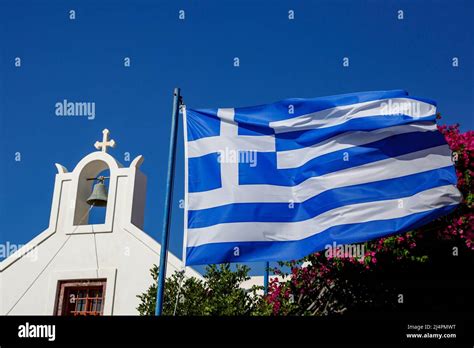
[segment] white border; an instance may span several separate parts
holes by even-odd
[[[183,244],[183,253],[182,255],[183,267],[186,268],[186,248],[187,244],[188,224],[188,152],[187,129],[187,118],[186,105],[183,105],[182,109],[183,119],[183,128],[184,150],[184,209],[184,222],[183,229],[184,227]]]

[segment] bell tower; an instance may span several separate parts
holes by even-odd
[[[129,167],[125,167],[107,152],[108,147],[115,147],[115,140],[109,140],[110,131],[104,128],[102,141],[97,141],[94,145],[98,151],[93,152],[84,157],[70,173],[63,165],[56,164],[57,170],[50,219],[50,228],[55,231],[66,234],[99,233],[111,233],[118,225],[123,226],[130,223],[143,230],[146,187],[146,176],[138,169],[145,159],[141,155],[136,157],[131,163]],[[92,209],[105,209],[105,220],[99,223],[89,223],[89,216]],[[109,172],[108,176],[101,175],[105,171]]]

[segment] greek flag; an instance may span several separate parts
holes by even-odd
[[[323,249],[326,245],[355,243],[414,229],[454,210],[461,199],[448,145],[436,126],[436,103],[427,99],[412,97],[402,90],[357,93],[309,99],[287,99],[271,104],[249,107],[196,110],[184,109],[185,151],[185,253],[186,265],[230,262],[273,261],[297,259]]]

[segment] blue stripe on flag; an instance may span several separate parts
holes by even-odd
[[[252,125],[248,125],[241,123],[238,128],[238,135],[244,135],[259,136],[270,135],[274,134],[274,130],[271,128]]]

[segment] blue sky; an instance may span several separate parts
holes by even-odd
[[[472,108],[474,92],[472,1],[212,1],[208,0],[168,1],[24,1],[0,0],[0,179],[3,184],[0,189],[0,243],[26,243],[48,226],[56,162],[72,170],[80,159],[94,150],[93,143],[100,138],[102,128],[108,128],[119,146],[109,152],[125,165],[124,154],[144,155],[145,161],[141,169],[148,177],[145,230],[156,239],[160,234],[164,195],[173,87],[180,86],[185,104],[193,108],[250,106],[292,97],[312,97],[371,90],[406,89],[410,94],[436,100],[445,124],[460,122],[463,130],[473,129],[474,115]],[[171,243],[171,250],[181,257],[183,222],[183,210],[177,207],[183,196],[183,143],[181,126],[179,132]],[[65,99],[72,101],[96,102],[96,115],[94,121],[83,117],[59,117],[55,115],[55,104]],[[251,264],[253,274],[262,273],[263,264]],[[124,67],[124,57],[131,57],[131,67]],[[69,10],[75,10],[77,19],[69,20]],[[15,57],[21,57],[21,67],[15,67]],[[349,67],[343,67],[343,57],[349,57]],[[458,58],[459,67],[452,67],[453,56]],[[178,18],[180,9],[185,11],[185,21]],[[294,10],[294,21],[288,18],[288,10]],[[234,57],[239,57],[240,67],[234,67]],[[403,11],[404,20],[397,19],[399,9]],[[15,161],[16,152],[21,153],[21,161]]]

